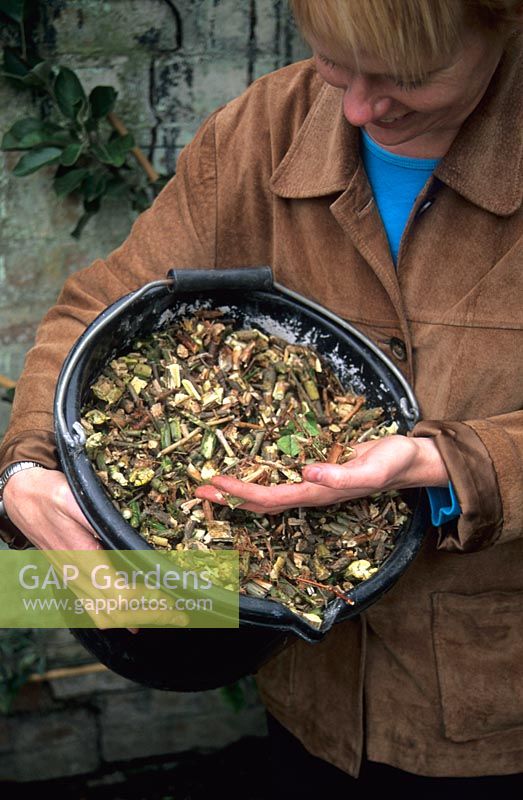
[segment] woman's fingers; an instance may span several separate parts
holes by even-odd
[[[245,499],[242,509],[259,513],[280,513],[288,508],[328,505],[378,492],[384,483],[375,459],[371,461],[370,454],[377,442],[369,442],[357,446],[357,457],[346,464],[338,465],[323,463],[309,465],[303,469],[303,481],[298,483],[263,486],[246,482],[227,476],[214,476],[210,485],[199,487],[196,492],[197,496],[223,505],[227,502],[222,493],[224,492]]]
[[[367,465],[356,465],[353,461],[345,465],[337,465],[324,463],[308,465],[303,471],[303,477],[308,482],[337,490],[344,491],[350,490],[358,493],[358,496],[376,491],[375,485],[378,477],[372,474],[372,468]]]
[[[209,485],[197,488],[196,496],[218,503],[226,504],[223,491],[246,500],[241,509],[261,513],[276,514],[293,507],[320,506],[356,499],[389,489],[398,489],[415,486],[446,485],[446,471],[437,450],[429,440],[414,439],[399,435],[395,435],[355,445],[356,457],[348,462],[340,465],[324,462],[308,465],[303,468],[303,482],[299,483],[262,486],[226,476],[215,476]]]
[[[196,491],[196,496],[224,505],[228,504],[223,492],[245,499],[245,503],[241,505],[241,509],[260,513],[279,513],[287,508],[328,505],[340,501],[342,495],[337,490],[312,484],[308,482],[262,486],[256,484],[246,483],[238,479],[225,476],[217,476],[212,478],[211,485],[201,486]]]

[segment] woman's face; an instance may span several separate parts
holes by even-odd
[[[363,56],[358,59],[358,70],[348,57],[342,62],[331,60],[327,49],[313,42],[313,50],[318,73],[328,84],[344,90],[343,101],[344,115],[350,124],[363,128],[378,144],[392,152],[409,156],[434,158],[442,156],[447,152],[461,125],[479,103],[499,62],[505,42],[495,41],[480,32],[468,33],[459,51],[447,62],[428,65],[428,76],[423,82],[401,83],[388,74],[386,65],[375,58]]]

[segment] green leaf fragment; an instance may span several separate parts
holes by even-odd
[[[287,455],[292,456],[297,456],[301,452],[302,448],[297,438],[293,433],[289,435],[285,435],[281,437],[277,440],[277,445],[280,450]]]
[[[62,150],[55,147],[45,147],[27,153],[19,160],[13,170],[13,174],[18,177],[23,177],[31,174],[43,167],[57,162],[61,156]]]
[[[129,476],[129,482],[136,487],[145,485],[151,481],[154,477],[155,473],[152,468],[139,468],[132,470]]]
[[[25,86],[30,88],[34,88],[41,91],[47,91],[52,77],[57,69],[49,62],[45,61],[41,61],[32,68],[28,69],[25,63],[14,52],[5,50],[4,55],[4,68],[9,78],[13,79]]]
[[[303,416],[303,426],[306,431],[313,436],[318,436],[320,433],[320,429],[317,422],[316,418],[312,412],[309,412]]]
[[[79,113],[87,104],[87,99],[82,86],[77,76],[73,71],[66,67],[61,67],[56,78],[54,85],[54,95],[59,108],[65,116],[72,120],[76,120]]]
[[[88,174],[88,170],[84,169],[73,169],[58,177],[55,177],[53,185],[54,185],[54,189],[58,197],[64,197],[76,190]]]
[[[3,70],[7,77],[16,79],[18,80],[24,78],[30,71],[26,64],[19,56],[16,52],[7,47],[4,49]]]
[[[138,502],[133,500],[129,503],[129,507],[132,513],[129,522],[132,527],[139,527],[141,521],[141,517],[140,508]]]
[[[93,425],[97,426],[103,424],[110,419],[105,413],[97,409],[94,409],[89,411],[85,414],[85,418]]]
[[[223,498],[225,499],[228,506],[232,509],[236,508],[247,502],[245,499],[238,496],[236,496],[224,491],[222,491]]]
[[[114,465],[110,465],[108,471],[109,477],[123,487],[128,485],[128,481],[118,467]]]
[[[139,395],[143,389],[147,386],[147,381],[143,380],[135,375],[130,382],[130,386],[133,388],[137,395]]]
[[[365,559],[361,559],[352,562],[345,570],[344,575],[347,579],[367,580],[369,578],[377,571],[377,567],[372,567],[369,561]]]
[[[170,422],[170,428],[172,440],[176,441],[182,438],[180,418],[176,418]]]
[[[143,378],[147,378],[151,377],[152,373],[152,368],[147,364],[139,362],[134,367],[133,371],[136,376]]]
[[[96,452],[99,448],[103,446],[104,436],[103,432],[97,432],[88,437],[85,443],[85,447],[88,457],[94,456]]]
[[[1,399],[9,403],[13,403],[14,399],[15,391],[15,387],[10,387],[5,390],[3,395]]]
[[[0,11],[10,18],[12,20],[18,24],[22,23],[24,15],[24,10],[25,0],[0,0]]]
[[[244,692],[241,685],[238,681],[237,683],[220,688],[220,692],[226,703],[236,712],[238,712],[244,708],[247,704]]]
[[[107,147],[112,159],[112,163],[117,166],[122,166],[129,152],[135,145],[133,134],[128,133],[122,136],[118,136],[110,140]]]
[[[75,142],[68,145],[65,149],[62,155],[61,159],[61,163],[65,166],[70,166],[74,165],[80,156],[83,150],[83,144],[79,142]],[[87,169],[86,172],[87,175]]]
[[[161,427],[161,448],[163,449],[169,446],[172,442],[171,432],[170,427],[168,423],[167,423]]]
[[[203,435],[200,450],[205,459],[211,459],[214,452],[215,447],[217,439],[216,434],[212,431],[207,430]]]
[[[30,117],[25,117],[15,122],[2,138],[1,149],[6,150],[27,150],[35,147],[68,145],[70,141],[70,134],[59,126],[53,123]]]
[[[164,456],[161,460],[160,464],[163,473],[168,473],[172,471],[173,467],[173,463],[172,459],[168,456]]]
[[[86,201],[92,201],[104,194],[106,190],[108,177],[104,174],[99,172],[89,173],[89,174],[85,179],[82,185],[82,192]]]
[[[117,93],[112,86],[96,86],[91,92],[89,96],[89,104],[92,117],[97,120],[104,117],[113,110],[117,97]]]
[[[93,144],[91,149],[96,158],[103,163],[118,167],[123,165],[129,152],[134,146],[134,138],[130,133],[123,136],[119,136],[111,140],[106,144]]]
[[[305,389],[308,396],[312,401],[316,401],[320,398],[317,385],[313,380],[307,378],[303,383]]]
[[[113,383],[110,379],[105,376],[102,376],[90,387],[97,398],[106,402],[109,404],[115,404],[122,396],[124,390]]]

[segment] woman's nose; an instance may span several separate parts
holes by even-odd
[[[345,89],[343,100],[343,109],[344,115],[348,122],[357,127],[361,127],[379,119],[387,114],[391,107],[391,99],[379,93],[376,87],[369,78],[363,75],[355,75]]]

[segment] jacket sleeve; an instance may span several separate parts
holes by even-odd
[[[456,492],[462,511],[461,517],[438,528],[438,548],[452,552],[472,552],[509,541],[523,535],[523,411],[517,411],[480,420],[468,420],[463,422],[435,421],[429,420],[418,423],[412,431],[412,436],[429,436],[434,437]]]
[[[63,362],[73,344],[100,312],[119,298],[150,281],[164,278],[170,267],[215,267],[216,183],[214,134],[215,112],[203,125],[193,141],[180,155],[176,176],[170,181],[150,208],[137,219],[127,240],[105,260],[98,260],[71,276],[65,283],[55,304],[46,314],[38,328],[34,345],[27,354],[22,374],[17,384],[10,423],[0,446],[0,472],[17,460],[35,460],[50,468],[58,468],[53,429],[53,407],[56,382]]]

